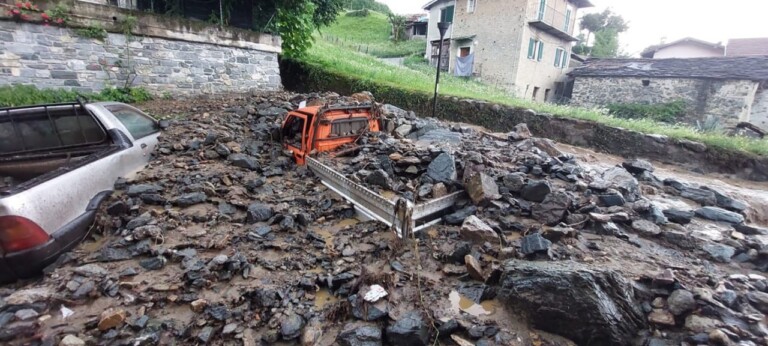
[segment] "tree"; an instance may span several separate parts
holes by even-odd
[[[616,57],[618,53],[618,37],[619,33],[624,32],[628,29],[628,23],[619,15],[613,13],[609,8],[602,12],[588,14],[583,16],[580,22],[580,29],[587,32],[586,38],[581,34],[579,42],[573,51],[578,51],[593,56],[598,57]],[[595,41],[592,47],[589,46],[590,38],[594,35]],[[598,52],[594,52],[597,48]]]
[[[274,33],[280,34],[282,41],[283,54],[289,57],[302,57],[313,42],[312,33],[322,27],[330,25],[335,21],[339,11],[343,8],[344,0],[258,0],[254,3],[255,11],[260,16],[254,19],[256,30]]]
[[[613,29],[603,29],[597,31],[595,34],[595,41],[591,51],[591,56],[598,58],[610,58],[617,57],[619,50],[618,33]]]
[[[389,14],[388,16],[390,24],[392,27],[392,40],[396,42],[400,41],[405,40],[406,36],[405,32],[406,22],[406,18],[403,16],[393,14]]]

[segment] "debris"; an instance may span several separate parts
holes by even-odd
[[[484,281],[487,279],[483,273],[482,267],[480,263],[476,258],[471,255],[465,255],[465,263],[467,271],[472,278],[479,281]]]
[[[69,334],[69,335],[64,336],[64,338],[60,341],[59,346],[84,346],[87,344],[83,340],[73,335]]]
[[[382,329],[375,324],[362,322],[354,322],[347,324],[343,327],[336,340],[341,346],[382,346]]]
[[[369,291],[365,294],[364,299],[365,301],[373,303],[377,302],[380,299],[387,296],[388,293],[386,291],[382,286],[375,284],[370,287]]]
[[[428,345],[429,329],[427,325],[418,311],[411,311],[407,312],[391,325],[387,327],[386,331],[387,339],[394,345],[406,345],[423,346]]]
[[[708,207],[703,207],[695,211],[696,216],[715,221],[721,221],[734,224],[740,224],[744,222],[744,218],[742,215],[732,212],[716,207],[706,206]]]
[[[552,243],[538,233],[534,233],[527,236],[522,239],[521,249],[521,253],[525,255],[533,254],[539,252],[544,252],[548,251]]]
[[[74,311],[70,309],[63,305],[61,305],[60,310],[62,317],[62,319],[66,319],[71,316],[74,315]]]
[[[100,319],[98,324],[98,328],[100,331],[104,331],[121,326],[124,322],[126,318],[126,312],[122,309],[115,308],[111,308],[101,313]]]
[[[298,338],[305,323],[303,318],[297,314],[293,313],[290,313],[280,321],[280,330],[283,340],[290,340]]]
[[[500,198],[498,187],[493,179],[484,173],[480,173],[471,176],[467,182],[466,188],[470,197],[475,205],[480,205],[489,202],[490,200]]]
[[[674,315],[677,316],[681,315],[686,312],[693,310],[696,306],[695,300],[693,294],[686,290],[681,289],[673,291],[667,300],[667,303],[669,307],[669,311]]]
[[[469,241],[483,243],[481,242],[492,241],[490,242],[498,241],[498,236],[492,228],[484,222],[475,216],[471,215],[465,219],[461,227],[460,231],[462,238]]]

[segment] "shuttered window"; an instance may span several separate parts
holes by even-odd
[[[537,61],[542,61],[543,56],[544,44],[542,41],[538,41],[538,52]]]
[[[554,66],[560,68],[561,66],[561,58],[563,50],[561,48],[557,48],[556,50]]]
[[[539,7],[538,16],[538,20],[543,20],[544,18],[545,13],[546,9],[546,0],[540,0]]]
[[[535,56],[536,42],[537,41],[532,38],[531,37],[529,41],[528,52],[528,58],[530,59],[534,59]]]
[[[441,22],[453,22],[454,12],[454,6],[450,6],[443,8],[441,11]]]
[[[570,22],[572,14],[572,10],[569,5],[569,7],[566,10],[565,21],[563,30],[567,33],[570,33]]]

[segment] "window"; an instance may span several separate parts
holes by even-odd
[[[107,109],[114,114],[117,119],[123,124],[133,137],[135,139],[139,139],[155,133],[159,132],[160,128],[156,122],[150,118],[132,109],[121,106],[108,106]]]
[[[544,101],[547,101],[549,98],[550,93],[551,89],[545,89],[544,97]]]
[[[647,87],[648,86],[650,85],[650,80],[642,80],[642,85]]]
[[[533,59],[535,58],[536,44],[536,40],[535,40],[532,38],[529,39],[528,54],[528,59]]]
[[[91,145],[104,143],[108,139],[105,132],[92,116],[76,106],[50,106],[47,111],[42,107],[24,110],[4,112],[0,113],[0,155],[21,152],[41,150],[49,150],[61,148]]]
[[[566,33],[570,33],[570,22],[572,14],[572,10],[570,6],[568,6],[566,10],[565,18],[564,29],[563,29]]]
[[[538,93],[540,88],[538,87],[534,87],[532,95],[532,99],[535,100],[536,100]]]
[[[567,57],[567,52],[562,48],[557,47],[559,48],[556,49],[554,66],[558,68],[564,68],[566,67]]]
[[[476,0],[468,0],[467,7],[467,12],[469,13],[473,13],[475,10],[476,4]]]
[[[538,41],[538,52],[537,61],[542,61],[543,56],[544,44],[542,41]]]
[[[528,58],[533,60],[542,61],[543,56],[544,44],[541,40],[536,40],[533,38],[529,38],[528,54]]]
[[[442,9],[441,10],[441,22],[453,22],[454,12],[454,6],[448,6]]]
[[[287,144],[299,149],[304,150],[303,145],[302,136],[304,131],[305,119],[301,117],[295,116],[290,116],[286,121],[284,128],[283,126],[282,134],[283,138]]]
[[[369,122],[366,117],[357,117],[359,118],[343,119],[338,119],[333,121],[331,125],[331,132],[329,137],[346,137],[359,135],[363,132],[368,129]]]
[[[546,9],[546,0],[540,0],[538,12],[538,20],[540,21],[544,19],[544,17]]]
[[[470,53],[471,48],[469,47],[461,47],[459,50],[459,57],[465,57],[471,54]]]

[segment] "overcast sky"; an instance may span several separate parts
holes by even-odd
[[[659,43],[663,37],[669,42],[686,37],[693,37],[712,42],[721,42],[725,44],[729,38],[768,37],[768,0],[595,0],[591,0],[595,7],[580,11],[586,13],[590,11],[603,11],[607,6],[630,22],[630,29],[621,36],[621,46],[627,52],[637,56],[647,46]],[[424,12],[421,8],[428,1],[424,0],[377,0],[386,4],[395,12],[404,14]],[[483,0],[478,0],[478,6],[482,6]]]

